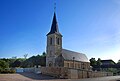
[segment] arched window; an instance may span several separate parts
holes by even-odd
[[[53,66],[53,63],[50,61],[48,64],[49,67]]]
[[[50,38],[50,45],[52,45],[52,38]]]

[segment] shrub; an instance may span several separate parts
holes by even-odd
[[[6,74],[11,73],[15,73],[17,72],[13,69],[3,69],[5,70],[1,70],[0,73]]]
[[[11,68],[10,73],[16,73],[16,71],[12,69]]]

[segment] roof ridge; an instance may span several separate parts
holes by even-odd
[[[70,50],[66,49],[61,49],[64,50],[69,51],[77,53],[84,54],[84,55],[86,54],[82,53]]]

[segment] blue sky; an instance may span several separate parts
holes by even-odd
[[[59,29],[63,36],[63,48],[68,49],[79,52],[84,53],[90,58],[92,57],[104,59],[112,59],[116,61],[120,58],[120,0],[56,0],[56,12]],[[22,56],[27,53],[29,57],[33,55],[35,55],[40,54],[46,50],[46,35],[49,31],[51,26],[54,10],[54,0],[0,0],[0,57],[10,58],[14,56],[20,57],[24,57]]]

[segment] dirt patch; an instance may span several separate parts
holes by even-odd
[[[41,80],[50,80],[51,78],[51,80],[56,78],[52,77],[40,74],[30,73],[18,73],[16,74],[0,74],[0,81],[28,81]]]

